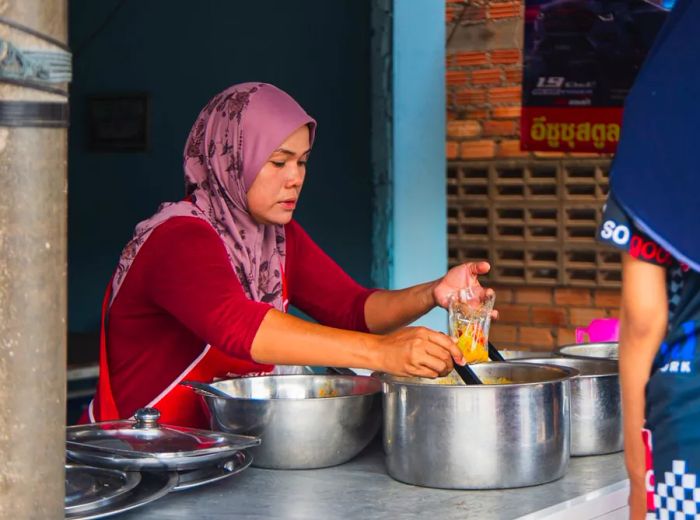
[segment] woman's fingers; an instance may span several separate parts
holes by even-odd
[[[428,338],[435,344],[446,350],[454,361],[461,365],[466,363],[462,353],[456,344],[456,340],[446,335],[435,332]]]

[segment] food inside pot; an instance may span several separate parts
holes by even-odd
[[[462,385],[464,384],[459,376],[453,373],[441,378],[437,378],[435,381],[439,384],[444,385]],[[514,382],[514,381],[506,377],[480,377],[483,384],[489,385],[510,384]]]

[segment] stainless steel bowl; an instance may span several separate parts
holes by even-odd
[[[621,403],[618,369],[618,363],[612,360],[556,357],[513,360],[518,363],[542,363],[573,368],[579,371],[579,375],[571,380],[571,456],[601,455],[623,450],[623,437]]]
[[[490,489],[520,487],[545,483],[562,477],[568,466],[570,451],[570,379],[579,373],[573,369],[543,365],[490,362],[470,366],[480,378],[508,378],[512,384],[475,385],[463,386],[447,385],[428,379],[382,376],[384,396],[384,447],[388,472],[393,478],[411,484],[440,488],[465,489]]]
[[[564,357],[589,358],[600,358],[618,360],[618,342],[601,342],[599,343],[587,343],[563,346],[557,349],[556,353]]]
[[[212,384],[232,397],[203,396],[211,413],[212,429],[261,437],[262,445],[251,449],[254,466],[276,469],[305,469],[326,467],[344,463],[359,453],[377,433],[381,417],[381,383],[372,377],[329,375],[280,375],[243,378],[220,381]]]

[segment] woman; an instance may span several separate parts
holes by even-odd
[[[184,158],[187,197],[183,202],[163,204],[155,215],[137,225],[134,237],[124,250],[104,301],[100,377],[96,395],[89,409],[90,421],[129,417],[141,406],[157,406],[164,423],[206,427],[207,419],[192,391],[177,384],[184,379],[204,381],[249,374],[290,371],[289,366],[301,365],[359,367],[402,375],[433,377],[450,372],[454,361],[464,364],[461,353],[449,336],[424,328],[401,328],[437,305],[445,307],[450,294],[465,286],[479,287],[475,277],[488,271],[486,262],[457,266],[442,279],[398,291],[370,291],[353,282],[311,239],[292,218],[305,177],[307,163],[317,125],[291,97],[270,84],[248,83],[233,86],[213,98],[200,114],[186,143]],[[317,325],[285,314],[290,302],[319,321]]]
[[[699,518],[700,514],[700,330],[700,245],[696,229],[700,214],[697,198],[700,188],[695,153],[700,125],[700,75],[697,58],[700,53],[700,41],[696,35],[700,22],[700,1],[678,0],[656,41],[626,101],[624,127],[611,175],[611,193],[606,206],[599,234],[602,240],[624,250],[620,341],[619,348],[625,441],[625,458],[630,480],[630,510],[632,519],[654,518],[667,519]]]

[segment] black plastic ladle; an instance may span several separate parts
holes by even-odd
[[[467,365],[462,366],[455,364],[454,369],[466,385],[484,384],[483,383],[471,368]],[[490,342],[488,342],[488,354],[490,360],[502,362],[505,360],[496,347]]]
[[[200,391],[216,397],[227,398],[231,398],[231,395],[219,389],[212,385],[200,382],[187,380],[182,380],[179,384],[183,386],[189,387]]]

